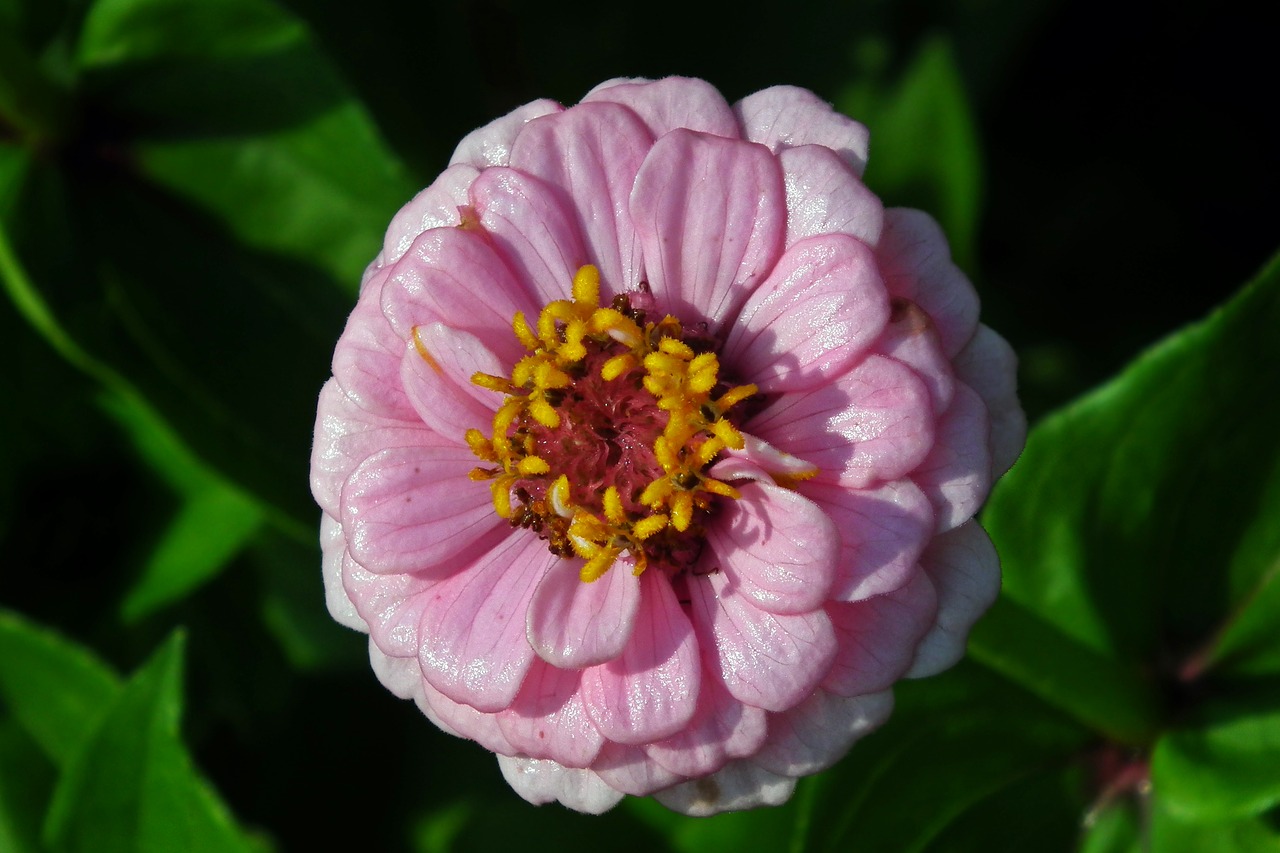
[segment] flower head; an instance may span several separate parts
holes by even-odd
[[[890,714],[893,682],[950,667],[1000,584],[995,550],[971,517],[1021,448],[1025,426],[1013,389],[1014,357],[1004,341],[977,322],[977,298],[926,214],[884,208],[862,183],[867,131],[804,90],[778,86],[730,105],[704,81],[672,79],[604,83],[573,108],[538,100],[465,137],[447,170],[395,217],[334,355],[334,376],[321,393],[312,467],[313,492],[321,507],[327,601],[336,620],[367,633],[374,672],[442,728],[497,752],[505,777],[524,798],[601,812],[625,794],[654,795],[676,810],[698,815],[786,800],[799,777],[827,767]]]

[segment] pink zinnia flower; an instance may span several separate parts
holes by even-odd
[[[1014,357],[1003,340],[977,322],[978,302],[932,219],[914,210],[886,210],[861,182],[868,133],[804,89],[773,87],[730,105],[702,80],[606,82],[573,108],[534,101],[464,138],[447,170],[395,217],[334,355],[333,376],[320,395],[311,480],[322,520],[328,607],[339,622],[369,633],[373,669],[391,692],[414,701],[437,726],[496,752],[505,777],[523,798],[599,813],[627,794],[650,795],[689,815],[784,802],[799,777],[826,768],[889,715],[894,681],[941,671],[961,657],[968,630],[999,590],[997,554],[972,517],[1022,445],[1025,426],[1014,392]]]

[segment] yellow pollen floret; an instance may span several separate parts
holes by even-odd
[[[612,381],[637,366],[636,359],[629,353],[613,357],[607,360],[601,367],[601,376],[607,381]]]
[[[513,318],[513,330],[518,340],[526,349],[533,350],[537,349],[539,345],[539,340],[530,327],[527,322],[523,312],[517,311]]]
[[[691,493],[686,491],[679,491],[674,494],[671,501],[670,523],[677,530],[682,532],[688,529],[692,519],[693,503],[693,497]]]
[[[615,486],[609,486],[603,496],[603,507],[606,518],[613,524],[620,526],[625,524],[627,519],[618,490]]]
[[[665,529],[668,523],[668,516],[661,514],[652,515],[638,522],[633,526],[632,531],[636,538],[643,541],[660,532]]]
[[[522,474],[527,476],[545,474],[550,471],[550,466],[545,460],[537,456],[526,456],[517,464],[517,470]]]
[[[595,310],[599,303],[599,286],[600,278],[598,269],[593,265],[585,265],[579,269],[575,275],[572,286],[574,301]]]

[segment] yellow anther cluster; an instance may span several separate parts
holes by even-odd
[[[477,385],[507,395],[493,418],[491,438],[476,429],[467,430],[466,441],[477,457],[498,467],[473,469],[473,480],[490,480],[495,510],[500,516],[537,530],[557,553],[573,553],[585,560],[581,580],[592,581],[603,575],[624,552],[631,554],[637,575],[645,570],[658,542],[689,531],[697,511],[708,507],[715,496],[738,498],[736,489],[703,473],[725,448],[743,448],[743,436],[724,415],[731,407],[758,391],[754,385],[734,386],[713,397],[720,378],[716,354],[696,351],[684,341],[682,324],[670,315],[653,324],[621,303],[617,307],[599,306],[599,272],[588,264],[573,277],[572,300],[554,300],[541,311],[534,328],[519,311],[513,319],[513,332],[529,353],[516,364],[509,379],[478,372],[471,380]],[[537,453],[534,424],[553,431],[562,426],[561,400],[576,382],[604,382],[604,388],[629,376],[634,383],[636,375],[667,421],[651,449],[663,473],[636,494],[624,496],[612,484],[600,495],[585,495],[575,504],[568,477]],[[598,353],[599,377],[587,376],[585,364],[590,353]],[[598,506],[584,507],[581,500],[600,501]],[[523,506],[512,506],[513,490]]]

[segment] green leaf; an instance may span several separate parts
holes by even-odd
[[[126,621],[134,621],[161,607],[182,598],[213,577],[244,549],[262,526],[265,514],[259,502],[230,484],[203,464],[152,409],[138,404],[137,399],[108,394],[101,403],[131,439],[138,454],[178,493],[184,503],[145,562],[141,575],[122,602],[122,614]]]
[[[1013,684],[971,663],[963,663],[946,674],[920,682],[904,682],[895,687],[898,704],[887,725],[855,745],[849,755],[833,769],[800,785],[817,787],[804,845],[792,848],[818,851],[869,850],[919,851],[946,848],[973,849],[978,840],[1035,836],[1047,827],[1060,827],[1083,808],[1074,768],[1077,755],[1090,739],[1088,732]],[[1005,814],[1006,807],[1020,809],[1016,830]],[[1035,797],[1022,797],[1026,788],[1036,789]]]
[[[135,621],[159,608],[182,598],[217,574],[241,551],[261,528],[262,514],[257,504],[232,488],[212,488],[204,494],[188,499],[146,562],[141,576],[122,603],[122,614],[127,621]]]
[[[1142,356],[1115,380],[1036,426],[1020,461],[996,488],[983,519],[1002,555],[1005,597],[1085,650],[1077,653],[1069,644],[1001,643],[1002,671],[1017,673],[1042,696],[1105,732],[1100,720],[1118,712],[1133,720],[1147,719],[1157,702],[1150,684],[1135,678],[1131,690],[1120,689],[1113,674],[1182,661],[1174,667],[1183,681],[1198,680],[1214,653],[1213,640],[1243,611],[1274,606],[1275,596],[1258,592],[1271,585],[1280,548],[1280,442],[1280,399],[1263,379],[1280,358],[1280,262],[1276,260],[1232,302],[1205,321],[1176,334]],[[1035,678],[1031,673],[1084,673],[1099,656],[1112,661],[1093,690],[1081,691],[1080,678]],[[1267,610],[1273,626],[1280,614]]]
[[[40,817],[44,813],[56,779],[53,766],[31,737],[11,720],[0,714],[0,850],[9,853],[39,853],[44,849],[40,843]]]
[[[1280,836],[1275,815],[1216,822],[1191,822],[1174,815],[1166,808],[1157,792],[1151,809],[1149,850],[1153,853],[1280,853]]]
[[[1128,666],[1089,648],[1031,610],[1008,597],[1002,597],[972,630],[969,641],[970,656],[1066,711],[1095,730],[1125,744],[1143,744],[1159,726],[1160,710],[1153,683],[1135,666]],[[1028,647],[1035,649],[1035,655],[1027,654]]]
[[[83,648],[52,632],[34,625],[15,613],[0,610],[0,695],[13,715],[57,765],[64,766],[72,760],[120,692],[119,680],[108,668]]]
[[[64,772],[54,796],[45,827],[46,841],[54,851],[153,853],[178,850],[206,853],[253,850],[234,824],[225,807],[196,772],[178,734],[183,637],[176,633],[128,683],[94,734]]]
[[[1237,704],[1211,703],[1198,713],[1199,725],[1178,728],[1163,736],[1157,745],[1152,758],[1152,780],[1166,810],[1175,817],[1198,822],[1231,820],[1256,815],[1280,804],[1280,700],[1273,694],[1268,704],[1257,703],[1241,707]]]
[[[85,88],[98,105],[126,125],[128,147],[142,176],[202,208],[245,244],[299,259],[322,269],[353,292],[364,268],[379,250],[387,221],[415,190],[398,160],[382,142],[366,112],[354,102],[300,22],[267,0],[96,0],[85,23],[79,53]]]
[[[838,109],[866,124],[871,133],[872,151],[866,177],[868,185],[892,205],[920,207],[938,218],[948,236],[956,264],[971,271],[973,267],[982,185],[982,165],[973,115],[948,39],[938,37],[926,41],[896,84],[890,88],[871,80],[854,83],[837,100]],[[889,153],[878,157],[877,151]]]

